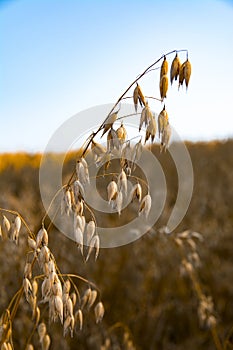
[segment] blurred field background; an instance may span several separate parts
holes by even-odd
[[[106,312],[102,324],[96,326],[93,314],[84,315],[84,330],[75,335],[73,339],[63,337],[60,324],[51,324],[48,331],[52,338],[52,349],[99,349],[104,340],[110,336],[115,349],[126,349],[124,343],[127,337],[132,341],[136,349],[155,350],[216,349],[209,330],[200,327],[197,314],[198,301],[189,278],[180,275],[181,255],[166,235],[160,233],[159,229],[166,223],[176,198],[177,184],[176,169],[168,153],[160,155],[156,147],[154,151],[162,165],[167,180],[168,192],[166,203],[163,213],[152,231],[133,243],[119,248],[101,250],[97,263],[92,260],[85,264],[75,244],[53,228],[50,232],[50,246],[63,272],[76,273],[89,279],[99,287]],[[195,181],[193,195],[188,212],[176,231],[189,229],[202,233],[205,240],[197,246],[202,265],[199,269],[199,276],[205,293],[213,297],[221,340],[226,339],[233,325],[233,241],[232,237],[233,225],[233,139],[223,142],[195,143],[187,143],[193,165]],[[41,155],[18,154],[0,154],[0,207],[19,211],[35,233],[39,229],[44,211],[40,196],[38,178]],[[0,246],[0,314],[3,311],[21,283],[23,274],[24,262],[23,256],[27,250],[26,240],[22,233],[19,248],[8,241],[1,241]],[[13,327],[14,332],[15,349],[23,349],[32,328],[31,311],[23,301]],[[64,169],[65,174],[71,173],[75,162],[75,154],[69,154]],[[36,333],[32,341],[38,343]],[[80,289],[84,287],[80,282]]]

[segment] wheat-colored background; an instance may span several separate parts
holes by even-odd
[[[114,349],[124,349],[123,342],[124,334],[130,333],[136,349],[198,349],[213,350],[214,344],[209,331],[200,327],[197,315],[197,300],[189,278],[180,276],[179,271],[181,258],[174,244],[164,235],[157,230],[165,224],[176,198],[177,182],[175,166],[168,153],[161,155],[155,147],[154,152],[164,168],[168,187],[168,195],[163,213],[153,230],[134,243],[114,249],[102,249],[96,263],[93,258],[87,263],[83,263],[80,253],[74,243],[53,229],[49,232],[50,246],[62,271],[76,273],[88,278],[99,286],[106,311],[102,324],[96,326],[93,314],[84,314],[85,325],[83,331],[76,334],[73,339],[63,339],[61,324],[51,324],[47,330],[52,336],[52,349],[99,349],[105,338],[110,334],[115,345]],[[217,314],[218,326],[221,339],[225,339],[233,324],[232,250],[233,246],[232,234],[233,220],[232,208],[233,196],[233,175],[232,171],[233,160],[231,156],[233,141],[187,144],[193,163],[195,182],[193,196],[187,214],[177,230],[192,229],[203,234],[204,242],[197,245],[202,264],[199,270],[200,279],[205,293],[212,296]],[[41,203],[38,182],[38,176],[40,155],[10,154],[0,156],[0,206],[17,210],[22,214],[29,223],[32,230],[36,232],[40,227],[40,221],[44,211]],[[23,256],[27,248],[22,230],[19,247],[8,241],[1,241],[0,246],[0,276],[1,280],[0,297],[0,314],[21,283],[24,265]],[[22,349],[32,327],[30,309],[26,302],[22,302],[13,327],[14,333],[15,349]],[[72,171],[75,159],[74,154],[69,154],[64,169],[64,176]],[[33,337],[34,344],[38,343],[37,334]],[[80,283],[79,287],[83,291],[85,286]],[[42,318],[47,316],[45,312]]]

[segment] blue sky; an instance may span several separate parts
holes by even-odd
[[[163,54],[174,49],[188,48],[193,69],[188,92],[184,89],[178,93],[176,85],[169,89],[166,105],[172,124],[183,139],[202,140],[233,137],[232,83],[233,79],[232,63],[233,59],[233,2],[229,1],[202,0],[192,1],[161,1],[149,0],[131,1],[27,0],[0,1],[0,119],[1,123],[0,152],[22,150],[33,152],[43,150],[54,131],[71,116],[83,110],[96,105],[115,102],[123,91],[139,73]],[[158,81],[158,72],[154,72],[141,82],[141,86],[147,95],[159,96]],[[161,103],[155,103],[152,107],[158,113],[161,109]],[[185,55],[181,55],[181,60],[185,60]]]

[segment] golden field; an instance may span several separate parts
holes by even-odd
[[[182,257],[173,241],[158,230],[165,224],[176,199],[177,183],[176,169],[169,153],[161,154],[156,147],[154,152],[161,164],[166,176],[168,192],[164,210],[154,229],[135,242],[122,247],[111,249],[102,249],[96,263],[93,258],[85,264],[75,244],[52,227],[49,233],[50,247],[63,273],[76,273],[95,283],[101,291],[101,297],[105,307],[105,315],[101,324],[96,325],[93,314],[84,314],[84,328],[82,332],[78,331],[71,340],[69,336],[64,339],[61,324],[50,324],[48,331],[52,339],[51,349],[99,349],[107,338],[111,338],[111,349],[126,349],[126,339],[132,341],[134,348],[141,350],[210,350],[215,349],[212,335],[208,328],[200,326],[197,313],[198,301],[189,277],[180,275]],[[192,199],[186,215],[176,231],[181,232],[188,229],[201,233],[205,239],[196,246],[202,263],[197,271],[204,293],[212,296],[217,324],[217,330],[225,350],[233,349],[233,288],[232,279],[233,255],[233,140],[222,142],[196,143],[187,143],[194,170],[194,189]],[[41,203],[38,178],[41,155],[19,154],[0,154],[0,207],[19,211],[25,219],[32,231],[36,233],[40,227],[44,209]],[[27,248],[24,229],[22,230],[19,247],[5,239],[0,242],[0,312],[1,314],[21,284]],[[13,326],[15,349],[23,349],[33,327],[30,310],[26,302],[22,301]],[[72,173],[76,155],[72,153],[67,158],[64,167],[64,174]],[[38,340],[35,332],[33,340],[36,345]],[[47,318],[45,310],[41,317]],[[60,155],[53,155],[54,159]]]

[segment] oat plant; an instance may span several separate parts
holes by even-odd
[[[103,116],[103,121],[95,131],[91,133],[78,151],[74,169],[69,178],[54,196],[49,207],[41,221],[41,227],[37,233],[31,226],[19,213],[9,209],[0,208],[1,218],[0,235],[2,239],[9,239],[18,246],[20,242],[20,235],[26,235],[28,247],[25,257],[25,265],[21,285],[2,314],[0,320],[0,344],[1,350],[7,350],[14,349],[14,339],[13,326],[21,300],[29,304],[32,317],[32,327],[25,339],[25,349],[32,350],[35,338],[43,350],[50,349],[53,334],[49,334],[49,323],[57,322],[61,324],[61,331],[65,337],[73,337],[77,331],[81,331],[85,325],[83,314],[84,310],[94,313],[95,319],[97,324],[101,322],[105,312],[100,291],[97,286],[88,279],[76,274],[63,273],[50,247],[49,240],[52,223],[49,218],[49,212],[58,195],[63,195],[56,215],[66,218],[72,223],[74,243],[77,247],[77,254],[81,254],[85,262],[92,258],[97,259],[100,251],[101,243],[101,236],[98,231],[98,213],[87,203],[86,196],[91,180],[90,167],[95,165],[99,170],[98,180],[103,184],[99,188],[104,188],[103,195],[108,203],[110,213],[116,213],[120,219],[123,211],[132,210],[146,222],[149,214],[154,208],[149,186],[145,178],[141,176],[137,164],[144,149],[150,149],[152,144],[158,141],[161,152],[165,152],[169,146],[172,131],[169,121],[169,114],[165,106],[165,101],[170,84],[176,83],[179,90],[184,84],[188,89],[191,73],[191,67],[187,50],[174,50],[163,55],[141,73],[120,96],[109,112],[107,116]],[[182,258],[181,268],[183,274],[188,274],[195,290],[199,301],[198,314],[201,323],[207,325],[211,330],[217,350],[223,349],[216,330],[217,321],[211,297],[203,294],[196,270],[199,263],[195,240],[201,240],[201,235],[188,231],[170,236],[180,250]],[[126,100],[131,100],[134,106],[134,112],[131,116],[139,117],[138,132],[132,140],[127,137],[127,115],[121,115],[121,103]],[[134,349],[133,341],[129,331],[119,323],[110,328],[101,349],[111,349],[111,334],[118,329],[122,329],[125,349]],[[157,86],[160,96],[153,96],[145,94],[143,87],[143,79],[147,74],[154,75],[159,69],[159,75]],[[157,103],[160,112],[157,117],[150,106],[152,101]],[[184,62],[179,61],[181,55],[185,55]],[[169,58],[173,58],[169,69]],[[84,285],[80,291],[80,283]]]

